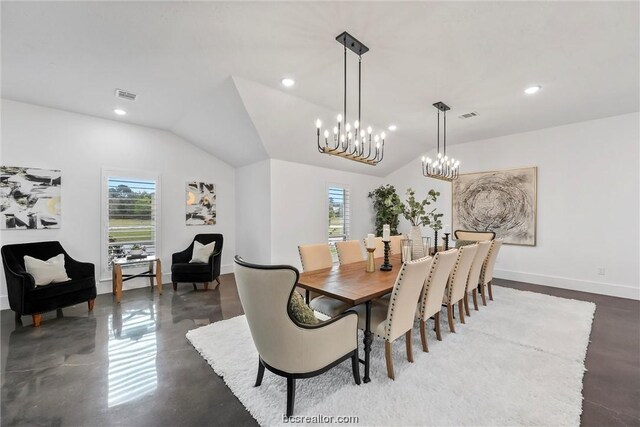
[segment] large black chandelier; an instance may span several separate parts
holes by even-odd
[[[459,177],[459,160],[448,157],[446,149],[446,112],[451,108],[442,102],[437,102],[432,105],[438,110],[437,117],[437,158],[433,160],[429,157],[422,157],[422,170],[423,176],[451,182]],[[440,133],[441,111],[443,116],[443,152],[440,151]]]
[[[337,115],[337,123],[333,128],[333,133],[328,129],[322,130],[322,123],[320,119],[316,120],[317,140],[317,147],[319,152],[371,165],[375,165],[382,161],[384,154],[385,132],[373,135],[371,125],[365,128],[361,120],[361,91],[362,69],[362,55],[370,49],[345,31],[336,37],[337,41],[344,46],[344,85],[343,114]],[[347,121],[347,48],[358,55],[358,116],[356,121],[352,124]]]

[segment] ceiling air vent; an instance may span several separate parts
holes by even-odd
[[[466,119],[478,116],[479,114],[476,112],[470,112],[458,116],[459,119]]]
[[[119,89],[116,89],[116,97],[132,101],[136,101],[137,95],[131,92]]]

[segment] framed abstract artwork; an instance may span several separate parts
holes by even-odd
[[[215,184],[211,183],[197,182],[188,182],[186,185],[186,225],[190,226],[199,225],[216,225],[216,197]]]
[[[0,166],[0,229],[49,229],[60,228],[61,216],[61,170],[54,170],[22,167]]]
[[[462,174],[452,184],[452,221],[454,230],[493,231],[496,233],[496,238],[503,239],[505,244],[536,246],[537,187],[537,167],[532,167],[516,169]]]

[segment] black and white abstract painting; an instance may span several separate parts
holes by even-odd
[[[193,225],[216,225],[216,197],[215,184],[200,182],[188,182],[186,186],[186,224],[190,226]]]
[[[452,219],[454,230],[494,231],[497,238],[503,239],[505,244],[536,246],[536,193],[537,167],[510,170],[462,174],[453,182],[452,195]]]
[[[20,167],[0,166],[0,229],[43,229],[60,228],[61,214],[61,170],[54,170]]]

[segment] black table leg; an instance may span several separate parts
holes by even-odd
[[[310,292],[309,290],[305,290],[305,301],[308,306],[310,302]]]
[[[371,301],[367,301],[365,304],[366,310],[366,321],[364,335],[364,350],[365,354],[364,375],[363,381],[366,383],[370,382],[370,357],[371,345],[373,340],[370,326],[371,322]]]

